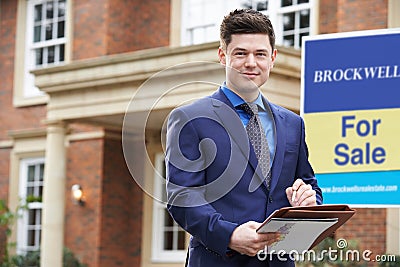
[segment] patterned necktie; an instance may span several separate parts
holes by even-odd
[[[258,108],[257,104],[253,103],[247,103],[240,105],[240,108],[250,115],[249,123],[246,126],[246,130],[258,160],[261,169],[268,186],[269,186],[270,174],[269,175],[270,165],[270,152],[269,148],[264,129],[263,128],[260,119],[258,115]]]

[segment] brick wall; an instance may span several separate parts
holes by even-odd
[[[13,107],[13,91],[14,69],[15,45],[16,25],[17,1],[5,0],[7,1],[0,1],[0,90],[0,141],[9,140],[8,133],[11,130],[32,128],[36,128],[40,127],[40,119],[45,113],[43,106],[39,106],[23,109],[17,109]],[[6,148],[0,148],[0,199],[8,200],[10,165],[10,149]],[[4,229],[0,229],[0,258],[2,257],[6,244]]]
[[[108,0],[88,0],[86,1],[74,1],[72,13],[73,21],[72,60],[97,57],[102,56],[107,54],[106,34],[107,28],[107,16]]]
[[[17,1],[0,1],[0,10],[1,14],[0,19],[0,140],[5,140],[9,139],[7,131],[19,129],[27,129],[43,127],[40,122],[45,116],[45,110],[43,106],[35,106],[27,108],[17,108],[13,107],[13,91],[15,44],[16,27]]]
[[[156,47],[167,46],[169,42],[170,0],[154,0],[146,1],[134,0],[130,1],[120,0],[89,0],[87,1],[74,1],[73,12],[74,22],[73,29],[73,60],[96,57]]]
[[[110,1],[109,14],[109,20],[107,32],[107,54],[113,54],[130,51],[165,46],[169,45],[170,0],[152,0],[148,1],[136,0],[129,1],[121,0]]]
[[[142,223],[143,195],[142,191],[131,176],[128,169],[123,156],[122,149],[121,140],[106,139],[104,149],[104,172],[102,194],[102,212],[100,238],[101,246],[100,267],[118,266],[131,267],[140,266],[141,258]],[[140,157],[144,156],[141,153]]]
[[[338,26],[337,31],[341,32],[363,30],[378,29],[387,28],[387,18],[388,0],[366,0],[362,1],[346,0],[338,0],[338,4],[337,21]]]
[[[319,15],[320,20],[319,29],[319,33],[323,34],[326,33],[331,33],[353,31],[377,29],[382,29],[387,27],[388,4],[388,0],[365,0],[361,1],[347,0],[320,0]]]
[[[71,142],[68,148],[67,157],[66,205],[65,214],[65,246],[71,249],[79,259],[90,267],[99,266],[100,248],[101,245],[99,237],[101,227],[102,205],[102,181],[103,177],[102,168],[102,162],[104,150],[103,147],[104,141],[100,139]],[[86,201],[84,206],[75,205],[71,198],[71,188],[73,184],[80,184],[83,188]]]
[[[332,33],[337,31],[337,17],[336,17],[338,5],[337,7],[337,0],[320,0],[319,11],[319,34]]]
[[[90,267],[98,267],[121,266],[131,267],[140,266],[141,256],[142,214],[143,196],[141,190],[131,177],[122,154],[121,140],[105,139],[93,139],[95,140],[76,141],[71,143],[68,149],[66,196],[65,241],[66,247],[70,248],[79,259]],[[80,206],[73,203],[70,196],[71,186],[76,183],[80,184],[83,188],[86,201],[84,206]]]
[[[10,150],[8,149],[0,149],[0,199],[8,201],[9,179],[9,160]],[[5,254],[7,241],[6,238],[6,229],[5,225],[3,228],[0,224],[0,262],[1,264],[1,260]]]
[[[358,208],[355,215],[343,226],[339,228],[335,235],[335,239],[343,238],[347,240],[354,240],[358,242],[360,252],[367,250],[373,251],[370,257],[372,259],[377,255],[385,254],[386,250],[386,209],[378,208]],[[375,266],[377,265],[370,261],[369,266]]]

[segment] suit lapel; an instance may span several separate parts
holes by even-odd
[[[249,140],[245,129],[235,109],[231,103],[226,97],[222,90],[219,90],[211,96],[211,99],[214,110],[215,113],[220,120],[221,125],[222,124],[229,134],[229,135],[239,148],[241,152],[246,158],[255,171],[255,175],[252,178],[249,187],[249,191],[252,192],[258,188],[264,181],[262,173],[261,168],[257,167],[258,161],[255,153],[251,145]]]
[[[286,148],[286,134],[287,136],[286,128],[287,130],[285,117],[279,109],[273,105],[269,105],[274,118],[276,130],[275,134],[276,136],[275,153],[272,165],[271,174],[271,178],[270,191],[272,192],[276,186],[282,169],[282,165],[284,160],[284,156]]]

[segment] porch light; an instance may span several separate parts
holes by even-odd
[[[85,202],[84,201],[83,191],[82,187],[78,184],[74,184],[71,189],[72,197],[73,200],[75,204],[79,204],[79,205],[83,206]]]

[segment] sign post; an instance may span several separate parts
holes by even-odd
[[[323,193],[325,204],[347,204],[364,207],[379,206],[393,206],[400,205],[400,32],[398,29],[334,34],[305,37],[303,41],[301,113],[306,125],[306,136],[310,154],[310,160]]]

